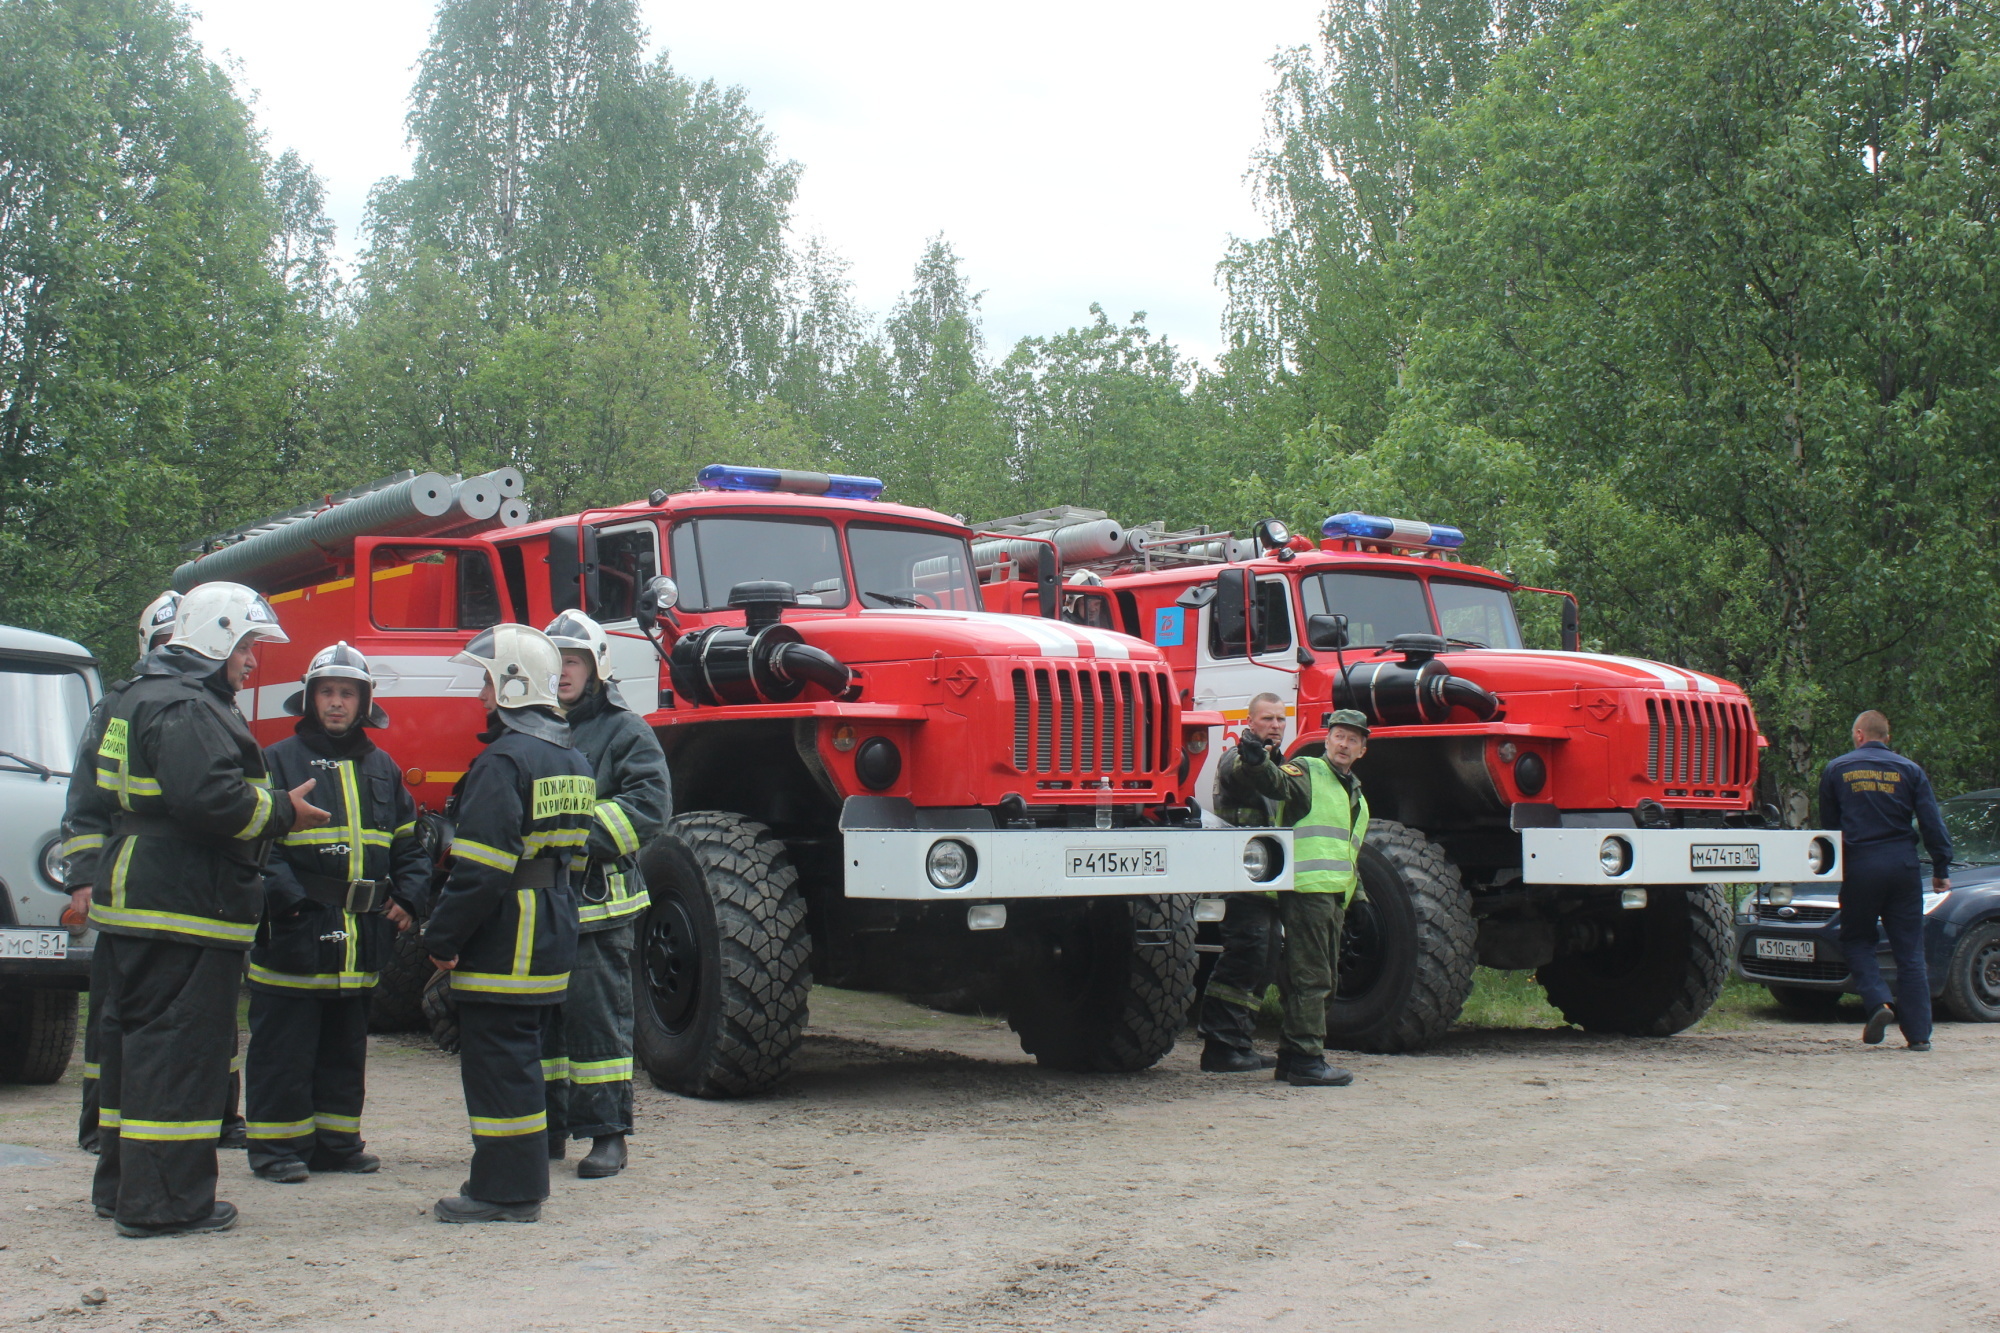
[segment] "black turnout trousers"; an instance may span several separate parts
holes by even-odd
[[[554,1007],[480,1002],[459,995],[461,1077],[474,1146],[469,1178],[462,1193],[479,1201],[506,1204],[541,1202],[549,1195],[548,1122],[542,1060],[545,1028],[558,1020]]]
[[[242,952],[140,937],[100,934],[96,948],[104,962],[96,995],[100,1072],[100,1153],[93,1184],[93,1203],[111,1209],[119,1223],[148,1227],[202,1220],[213,1211],[217,1173],[216,1140],[220,1131],[236,1035],[235,1004],[243,969]]]
[[[636,926],[630,920],[616,927],[581,934],[564,1001],[555,1009],[544,1066],[549,1114],[548,1134],[552,1151],[569,1138],[581,1139],[630,1134],[633,1128],[633,1039],[634,1005],[632,966]]]
[[[249,1159],[253,1169],[294,1156],[315,1169],[326,1169],[364,1149],[359,1126],[364,1102],[369,994],[365,990],[333,995],[312,994],[282,995],[256,990],[251,995],[249,1014],[251,1033],[246,1085]]]
[[[1281,954],[1280,916],[1277,901],[1263,894],[1239,893],[1227,897],[1226,912],[1220,931],[1223,948],[1206,984],[1199,1011],[1198,1029],[1206,1039],[1239,1051],[1252,1051],[1258,1014],[1266,990],[1277,978]]]

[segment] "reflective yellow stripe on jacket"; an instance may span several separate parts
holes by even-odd
[[[534,974],[532,968],[537,895],[533,889],[515,890],[517,901],[516,937],[511,970],[506,974],[469,972],[461,969],[451,972],[453,990],[473,994],[501,994],[527,996],[559,993],[567,989],[569,973],[551,974]],[[455,849],[464,844],[454,842]]]

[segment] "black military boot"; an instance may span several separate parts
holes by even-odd
[[[147,1226],[120,1222],[114,1224],[119,1235],[131,1238],[143,1238],[225,1231],[234,1226],[239,1212],[232,1203],[216,1200],[208,1217],[194,1221]]]
[[[358,1150],[340,1157],[326,1152],[315,1152],[309,1164],[310,1170],[316,1173],[342,1173],[365,1174],[378,1172],[381,1162],[380,1156]]]
[[[626,1138],[623,1134],[595,1136],[590,1153],[579,1162],[576,1173],[579,1178],[603,1178],[617,1175],[627,1164]]]
[[[1237,1048],[1211,1040],[1205,1043],[1200,1059],[1200,1069],[1205,1072],[1255,1072],[1274,1067],[1277,1062],[1274,1058],[1262,1055],[1253,1049]]]
[[[305,1161],[296,1156],[285,1156],[253,1166],[253,1172],[258,1178],[270,1182],[287,1184],[302,1183],[310,1178],[310,1171]]]
[[[1865,1024],[1862,1039],[1865,1044],[1881,1044],[1888,1028],[1895,1022],[1895,1013],[1892,1006],[1886,1003],[1881,1005],[1870,1015]]]
[[[1309,1057],[1294,1055],[1279,1072],[1279,1077],[1293,1086],[1304,1087],[1336,1087],[1350,1085],[1354,1078],[1350,1071],[1327,1064],[1323,1056]]]

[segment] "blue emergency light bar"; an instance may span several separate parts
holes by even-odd
[[[1447,550],[1460,548],[1465,540],[1464,532],[1454,527],[1415,521],[1346,512],[1328,517],[1322,527],[1323,536],[1332,539],[1349,539],[1400,546]]]
[[[696,483],[705,490],[777,492],[874,501],[880,499],[885,483],[876,478],[793,470],[713,464],[700,469]]]

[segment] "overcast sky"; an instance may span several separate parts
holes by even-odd
[[[1204,358],[1216,351],[1221,300],[1213,272],[1230,236],[1263,231],[1244,173],[1260,136],[1273,52],[1313,41],[1321,0],[1239,0],[1227,5],[1176,0],[1018,0],[1005,7],[894,0],[686,4],[641,0],[654,51],[665,49],[682,76],[741,85],[776,137],[779,152],[804,166],[794,226],[824,236],[849,263],[857,300],[880,316],[906,286],[926,238],[942,233],[958,251],[983,304],[988,350],[1000,356],[1019,338],[1085,323],[1093,300],[1117,320],[1144,309],[1152,328]],[[432,6],[407,0],[348,0],[332,6],[275,4],[268,0],[194,0],[197,35],[215,58],[231,61],[275,153],[296,148],[326,181],[344,255],[352,257],[369,187],[408,168],[403,122],[412,70],[427,40]]]

